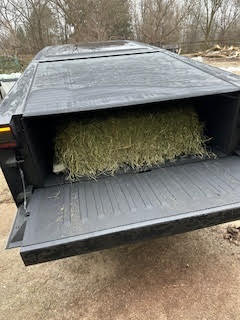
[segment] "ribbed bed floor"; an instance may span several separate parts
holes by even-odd
[[[141,225],[157,222],[179,219],[182,214],[190,214],[229,204],[240,202],[240,158],[236,156],[232,157],[158,169],[140,174],[130,174],[104,178],[96,181],[81,182],[56,186],[35,190],[28,207],[30,213],[22,246],[29,246],[81,235],[81,239],[88,238],[96,232],[102,232],[113,233],[121,227],[129,229],[134,228],[137,223]]]

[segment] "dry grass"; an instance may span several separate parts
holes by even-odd
[[[99,119],[95,118],[90,120],[74,120],[60,127],[57,134],[55,148],[56,158],[58,162],[64,164],[70,179],[74,180],[84,176],[96,179],[97,175],[108,174],[112,175],[120,170],[135,169],[163,164],[166,160],[174,161],[177,157],[185,155],[195,155],[201,157],[207,154],[207,152],[204,144],[206,139],[203,134],[203,125],[199,120],[197,114],[192,107],[180,108],[179,107],[156,113],[139,112],[135,113],[125,112],[120,114]]]

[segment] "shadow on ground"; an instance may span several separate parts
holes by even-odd
[[[227,226],[221,226],[170,237],[153,240],[53,262],[30,267],[24,267],[17,250],[4,251],[7,233],[15,213],[15,208],[13,204],[0,204],[0,274],[0,319],[110,319],[145,319],[149,320],[166,319],[195,319],[219,319],[240,319],[240,298],[239,294],[240,280],[239,266],[240,258],[239,247],[222,238]]]

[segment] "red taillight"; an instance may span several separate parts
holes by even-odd
[[[15,148],[16,146],[16,142],[15,140],[12,132],[10,126],[1,126],[0,129],[0,149],[4,149]]]
[[[0,144],[0,149],[2,149],[15,148],[16,146],[16,142],[13,142],[9,143],[4,143]]]

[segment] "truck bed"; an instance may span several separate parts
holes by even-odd
[[[24,263],[28,265],[71,256],[135,241],[193,230],[240,218],[240,157],[233,154],[239,154],[240,120],[240,77],[227,72],[149,45],[126,41],[111,41],[106,43],[97,43],[48,47],[42,50],[31,63],[1,105],[0,120],[0,127],[10,126],[14,138],[13,149],[1,149],[0,160],[2,169],[18,208],[18,212],[9,239],[7,248],[19,247]],[[162,167],[143,173],[133,173],[101,178],[97,181],[81,181],[70,184],[53,175],[54,145],[58,125],[72,118],[83,119],[128,110],[135,112],[145,110],[157,112],[166,107],[171,108],[175,105],[193,105],[200,119],[204,124],[204,134],[211,139],[208,146],[210,151],[216,149],[225,156],[212,160],[182,164],[177,161],[175,166]],[[27,209],[23,204],[28,196]],[[49,176],[53,178],[49,183]]]
[[[97,181],[85,181],[37,189],[33,193],[28,206],[30,216],[26,218],[26,226],[21,248],[21,255],[26,265],[38,263],[110,247],[129,242],[157,236],[179,233],[196,229],[240,218],[240,204],[239,200],[240,186],[240,159],[237,155],[225,158],[157,169],[139,174],[129,174],[103,178]]]

